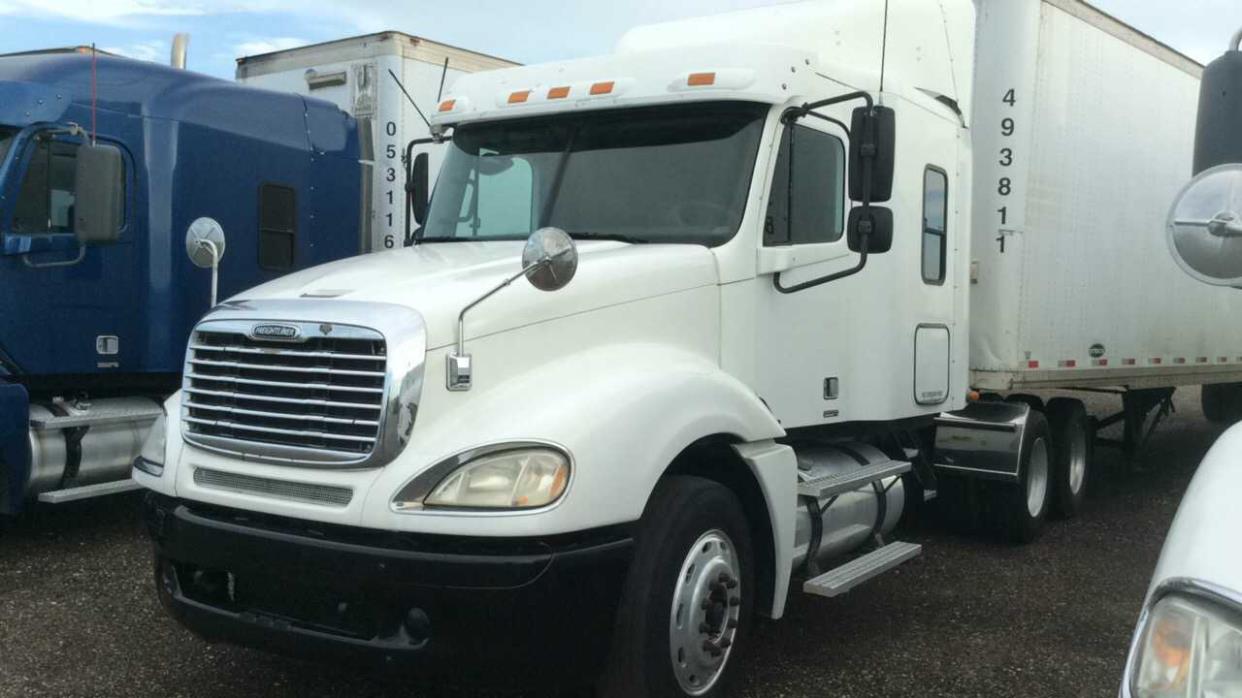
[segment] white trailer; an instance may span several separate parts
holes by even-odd
[[[1242,324],[1212,320],[1242,314],[1242,297],[1198,283],[1184,273],[1168,253],[1163,230],[1168,208],[1190,174],[1201,65],[1077,0],[1054,0],[1040,3],[993,4],[982,16],[978,60],[989,69],[977,73],[973,134],[976,188],[971,259],[971,383],[988,390],[1102,386],[1164,387],[1242,381]]]
[[[431,171],[437,173],[444,151],[425,141],[430,135],[426,121],[446,90],[462,75],[516,65],[503,59],[395,31],[386,31],[237,59],[236,79],[243,83],[274,90],[299,93],[330,101],[357,119],[365,158],[372,164],[364,170],[363,225],[359,232],[363,252],[404,246],[407,232],[404,184],[406,147],[416,141],[414,152],[427,152]]]
[[[1164,210],[1188,170],[1196,65],[1077,0],[823,0],[633,29],[610,56],[463,75],[436,105],[432,131],[449,144],[431,202],[412,201],[422,227],[414,246],[296,273],[225,302],[198,324],[188,352],[184,389],[167,403],[168,427],[151,440],[133,477],[146,488],[161,598],[182,623],[207,637],[293,652],[326,651],[435,670],[487,656],[489,674],[503,683],[601,681],[609,696],[721,695],[756,612],[779,619],[791,588],[833,597],[921,553],[921,546],[888,540],[904,510],[937,496],[944,507],[977,513],[1016,541],[1032,541],[1050,509],[1071,517],[1083,503],[1093,424],[1078,399],[971,400],[972,390],[1127,386],[1127,427],[1181,383],[1232,380],[1242,353],[1213,311],[1232,309],[1233,297],[1186,284],[1161,249]]]

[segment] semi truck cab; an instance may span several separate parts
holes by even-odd
[[[412,247],[320,266],[239,294],[211,311],[191,332],[182,389],[166,402],[167,427],[150,437],[133,475],[146,488],[158,594],[174,618],[204,637],[308,656],[341,656],[433,674],[487,657],[488,676],[507,685],[600,681],[607,695],[720,695],[756,613],[779,619],[794,579],[806,593],[833,597],[920,554],[920,545],[890,540],[901,514],[937,491],[940,474],[976,478],[1001,531],[1016,542],[1032,540],[1058,492],[1080,498],[1085,471],[1058,457],[1043,414],[1022,402],[968,402],[972,210],[994,180],[975,186],[975,132],[976,43],[975,2],[804,2],[635,29],[610,56],[462,75],[433,110],[432,131],[449,145],[433,196],[417,178],[407,186],[418,227]],[[988,2],[978,16],[997,18],[986,46],[1007,51],[1014,16],[1038,28],[1039,8]],[[989,129],[1024,98],[989,86]]]
[[[351,118],[322,102],[246,88],[183,70],[96,53],[86,50],[0,56],[0,304],[0,513],[15,514],[31,501],[60,502],[135,488],[128,473],[152,423],[162,416],[161,401],[177,387],[189,328],[214,302],[213,289],[228,295],[296,269],[356,253],[360,201],[357,135]],[[211,242],[216,269],[202,268],[205,233]]]

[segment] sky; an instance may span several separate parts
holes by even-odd
[[[307,0],[0,0],[0,53],[96,43],[99,48],[145,60],[168,62],[172,36],[177,32],[190,33],[189,66],[192,70],[232,79],[235,58],[364,33],[393,29],[524,63],[531,63],[607,53],[624,30],[639,24],[783,2],[779,0],[461,0],[354,0],[347,2]],[[1230,35],[1242,25],[1242,0],[1092,0],[1095,5],[1203,63],[1211,60],[1224,51]]]

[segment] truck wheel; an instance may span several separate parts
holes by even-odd
[[[660,483],[648,504],[639,527],[634,558],[624,587],[609,664],[603,675],[601,694],[611,698],[647,696],[723,696],[732,667],[731,655],[738,652],[749,626],[755,589],[750,535],[740,502],[732,492],[718,483],[698,477],[671,476]]]
[[[1022,443],[1019,467],[1021,481],[1016,485],[1011,484],[1001,485],[996,493],[1000,507],[1001,527],[1007,538],[1014,543],[1029,543],[1037,538],[1042,529],[1049,503],[1051,455],[1050,435],[1047,421],[1041,412],[1030,411]]]
[[[1051,436],[1051,457],[1050,470],[1052,490],[1052,507],[1054,512],[1064,518],[1072,518],[1080,512],[1084,503],[1094,457],[1094,431],[1091,419],[1081,401],[1067,398],[1054,398],[1048,402],[1046,413]]]
[[[1201,386],[1201,407],[1206,419],[1210,422],[1216,424],[1230,424],[1242,418],[1242,400],[1240,394],[1239,384],[1210,384]]]

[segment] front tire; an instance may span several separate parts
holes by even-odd
[[[661,481],[646,508],[637,535],[634,559],[625,584],[610,657],[601,686],[602,695],[611,697],[722,696],[751,622],[755,589],[752,546],[748,525],[736,495],[718,483],[698,477],[673,476]]]

